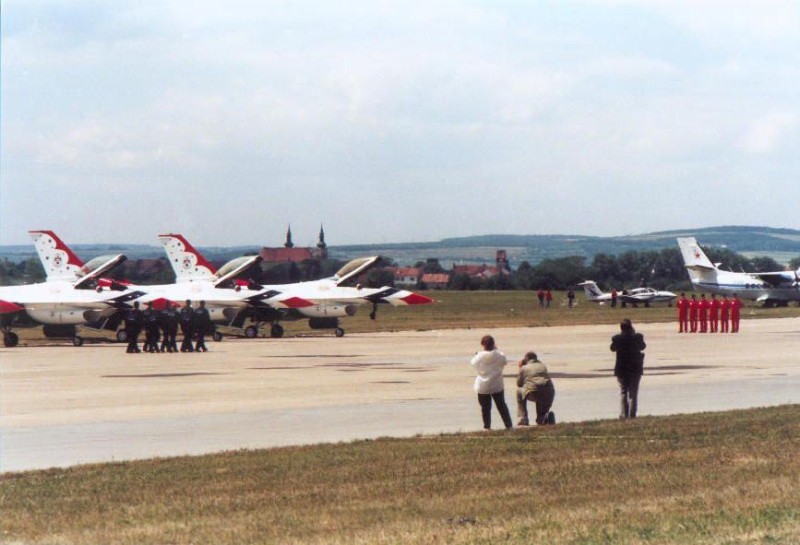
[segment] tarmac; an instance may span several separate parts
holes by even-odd
[[[126,354],[124,344],[87,344],[79,348],[55,344],[0,349],[0,473],[90,463],[353,440],[481,430],[482,425],[469,362],[483,334],[492,334],[508,357],[505,398],[514,413],[516,363],[527,350],[535,350],[552,375],[557,392],[553,409],[561,422],[617,418],[619,393],[613,374],[614,354],[609,351],[610,337],[619,330],[612,325],[479,330],[452,330],[277,339],[231,339],[209,344],[210,352],[185,354]],[[800,402],[800,318],[744,320],[739,334],[677,334],[675,323],[635,324],[647,341],[645,372],[640,391],[640,416],[729,410]],[[494,411],[494,429],[503,427]]]

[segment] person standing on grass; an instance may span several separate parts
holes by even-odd
[[[478,396],[478,400],[480,405],[484,429],[487,430],[491,429],[491,411],[493,399],[506,428],[512,429],[512,421],[504,397],[503,369],[507,363],[506,356],[496,348],[494,339],[489,334],[480,339],[483,350],[476,353],[470,363],[477,370],[477,376],[474,385],[474,389]]]
[[[544,308],[544,300],[545,294],[543,289],[539,288],[537,292],[537,296],[539,304],[539,308]]]
[[[552,301],[553,297],[551,290],[548,288],[545,292],[545,308],[549,308]]]
[[[517,404],[518,426],[529,426],[529,419],[526,401],[533,401],[536,406],[536,423],[542,425],[555,423],[555,417],[550,410],[554,401],[555,389],[546,367],[538,358],[535,352],[528,352],[519,363],[519,372],[517,380]]]
[[[620,325],[621,333],[613,336],[610,350],[616,353],[616,361],[614,371],[620,387],[620,419],[636,418],[638,403],[638,395],[639,385],[643,371],[644,354],[642,352],[646,347],[642,333],[636,333],[629,319],[623,319]]]

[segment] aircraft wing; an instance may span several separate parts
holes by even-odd
[[[73,284],[74,289],[86,289],[91,287],[90,284],[94,281],[99,279],[102,275],[118,266],[127,260],[126,256],[122,254],[114,256],[87,273]]]
[[[234,279],[248,270],[255,265],[262,261],[262,257],[258,255],[235,259],[220,269],[217,274],[221,275],[214,283],[214,287],[220,287],[229,281]]]
[[[751,273],[764,282],[773,286],[777,286],[788,283],[798,282],[798,277],[797,273],[790,271],[784,271],[780,272]]]

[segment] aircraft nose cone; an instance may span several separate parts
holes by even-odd
[[[408,305],[429,304],[434,300],[430,298],[413,292],[401,299]]]
[[[12,302],[4,301],[0,300],[0,314],[4,314],[17,312],[22,310],[24,308]]]

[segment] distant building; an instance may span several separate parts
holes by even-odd
[[[510,275],[511,271],[508,263],[506,251],[497,249],[495,266],[491,266],[486,264],[476,265],[453,265],[452,275],[466,275],[472,278],[477,278],[486,279],[506,275]]]
[[[394,280],[395,286],[410,287],[416,286],[419,282],[422,275],[422,269],[418,267],[400,267],[395,271]]]
[[[328,258],[328,254],[323,227],[321,225],[319,236],[319,241],[315,248],[308,247],[302,248],[296,248],[292,239],[291,225],[287,230],[285,243],[283,247],[262,247],[259,254],[265,263],[299,263],[308,260],[324,260]]]
[[[450,275],[445,273],[424,273],[421,278],[421,282],[429,289],[444,289],[449,285]]]

